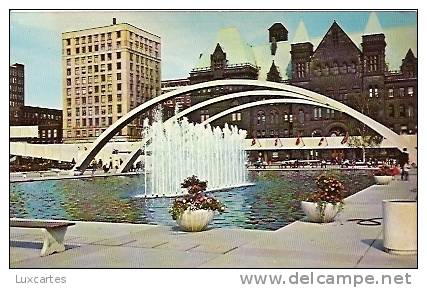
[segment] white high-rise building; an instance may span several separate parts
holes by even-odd
[[[115,18],[112,25],[62,33],[63,109],[63,135],[65,143],[92,141],[120,117],[147,100],[161,94],[161,52],[160,37],[126,23],[116,24]],[[116,139],[131,140],[140,138],[142,125],[142,119],[137,119],[116,135]]]

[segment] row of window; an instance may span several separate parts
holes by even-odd
[[[22,102],[24,101],[24,96],[21,94],[10,93],[10,97],[9,98],[10,100],[14,100]]]
[[[365,72],[375,72],[379,70],[379,60],[378,55],[374,55],[370,56],[365,56],[364,61]]]
[[[82,36],[74,38],[74,44],[76,45],[95,43],[99,41],[112,40],[113,32],[108,32],[106,33],[94,34],[90,35]],[[130,39],[135,41],[135,44],[139,43],[142,45],[146,45],[157,50],[159,49],[159,43],[147,38],[134,33],[128,30]],[[115,31],[115,38],[120,39],[125,31],[119,31]],[[65,45],[70,46],[72,38],[66,38],[65,41]]]
[[[50,114],[46,113],[32,112],[24,112],[23,116],[27,119],[44,119],[55,120],[59,120],[61,119],[61,115]]]
[[[75,47],[75,55],[90,53],[103,52],[121,49],[122,47],[122,41],[116,41],[114,48],[111,42],[104,44],[104,43],[85,46]],[[139,42],[134,43],[125,41],[123,46],[128,46],[132,50],[148,55],[152,57],[159,58],[160,55],[158,50],[154,50],[148,46],[143,44],[139,45]],[[71,57],[72,53],[72,48],[66,48],[66,55]]]
[[[410,118],[415,117],[415,111],[413,106],[412,105],[408,105],[400,104],[397,111],[395,111],[395,105],[391,104],[387,106],[388,111],[387,113],[389,118],[398,118],[398,117],[402,118],[406,118],[406,117]]]
[[[23,78],[11,77],[10,76],[10,80],[9,78],[11,84],[15,84],[22,85],[24,84],[24,82]]]
[[[76,85],[80,85],[81,82],[83,85],[104,82],[113,82],[113,74],[111,74],[112,67],[110,65],[107,65],[107,70],[110,74],[105,74],[105,67],[101,67],[99,71],[98,65],[94,65],[95,74],[99,72],[104,74],[97,74],[93,75],[93,71],[92,66],[88,66],[86,71],[86,67],[78,67],[75,68],[75,75],[80,77],[76,77],[74,83]],[[136,82],[141,83],[142,78],[153,81],[154,80],[159,80],[159,75],[153,74],[153,69],[146,69],[145,74],[141,71],[142,74],[140,78],[139,71],[137,71],[135,75],[132,71],[129,75],[129,79],[130,83]],[[72,74],[71,72],[71,68],[68,68],[66,72],[70,83],[71,83],[71,78]],[[116,81],[122,80],[122,73],[116,73]],[[86,76],[86,72],[88,72],[89,76]],[[82,72],[82,76],[80,76],[80,71]]]
[[[255,115],[255,120],[257,125],[265,124],[267,122],[267,118],[265,112],[263,111],[258,111],[256,117]],[[271,112],[270,110],[270,115],[268,121],[269,124],[279,124],[279,114],[276,110],[272,110]],[[287,113],[283,114],[283,121],[286,122],[293,122],[293,115],[291,114],[285,114]]]
[[[259,138],[272,137],[270,138],[279,137],[279,130],[276,130],[273,129],[269,130],[256,130],[256,137]],[[289,135],[289,131],[288,129],[284,129],[283,131],[285,136]]]
[[[101,117],[99,118],[88,118],[76,119],[75,122],[75,126],[72,128],[76,127],[78,128],[81,127],[103,127],[112,125],[113,121],[113,117]],[[67,119],[67,127],[70,128],[72,127],[71,119]]]
[[[101,133],[105,131],[105,129],[96,129],[94,130],[76,130],[75,132],[75,136],[78,137],[94,137],[92,136],[98,137]],[[72,133],[71,131],[67,131],[67,138],[71,138],[72,137]]]
[[[110,93],[110,95],[94,96],[83,97],[79,98],[75,98],[75,104],[78,105],[83,104],[81,105],[86,105],[86,104],[90,105],[93,103],[97,104],[101,99],[101,103],[105,103],[107,102],[107,98],[108,96],[108,101],[109,103],[113,101],[113,97]],[[122,96],[121,94],[117,94],[116,99],[117,102],[121,102],[122,100]],[[71,107],[71,98],[67,98],[67,106]]]
[[[331,67],[327,64],[320,66],[321,65],[316,66],[313,70],[313,74],[316,76],[326,76],[330,75],[347,74],[356,73],[357,71],[356,64],[352,62],[349,66],[347,63],[343,63],[340,67],[337,62],[333,63]],[[309,70],[309,66],[307,65],[303,65],[295,68],[299,68],[301,73],[302,77],[305,77],[307,73],[308,75]],[[298,75],[298,70],[296,70],[296,75]]]
[[[414,96],[414,87],[410,86],[405,89],[405,87],[395,88],[388,88],[388,97],[391,98],[396,97],[394,96],[401,97],[408,96],[410,97]],[[368,92],[369,90],[369,97],[371,98],[375,97],[379,97],[379,90],[378,86],[375,85],[369,86]]]
[[[103,106],[85,107],[76,107],[75,110],[75,114],[74,114],[76,117],[80,117],[80,111],[82,116],[104,115],[108,114],[109,115],[113,114],[113,108],[112,104],[107,106]],[[122,112],[122,106],[121,104],[117,104],[117,108],[116,110],[117,114],[121,114]],[[72,115],[72,110],[71,108],[67,108],[67,117],[71,117]]]
[[[393,98],[396,94],[397,91],[397,97],[404,97],[405,95],[410,96],[410,97],[414,96],[414,87],[407,87],[406,91],[406,95],[405,93],[405,88],[403,87],[398,88],[400,89],[389,88],[388,91],[388,96],[389,98]]]
[[[77,65],[82,65],[94,63],[98,63],[108,61],[113,61],[113,53],[106,53],[104,54],[90,55],[86,57],[85,56],[81,57],[74,57],[74,65],[79,66]],[[153,67],[157,69],[160,67],[159,62],[133,53],[129,53],[130,61],[135,61],[137,66],[141,63],[141,66],[148,66],[151,68]],[[122,59],[122,52],[116,52],[115,54],[116,56],[114,60],[118,60]],[[72,58],[67,58],[66,63],[69,68],[72,64]]]
[[[10,107],[21,107],[23,106],[23,102],[15,101],[10,100],[9,102],[10,104],[9,108]]]
[[[12,76],[20,76],[18,77],[22,78],[24,77],[24,73],[23,70],[14,69],[10,69],[9,71],[9,75]]]
[[[94,73],[105,73],[106,71],[111,72],[113,68],[111,63],[105,65],[105,64],[89,66],[75,67],[74,70],[74,75],[76,76],[89,74],[90,76]],[[145,78],[147,80],[159,80],[159,71],[151,68],[136,65],[136,71],[135,69],[136,74],[130,73],[130,80],[133,81],[133,76],[135,75],[137,79],[140,78],[139,75],[141,72],[141,78]],[[72,76],[72,72],[71,68],[67,68],[66,71],[67,76],[70,77]],[[116,62],[116,70],[121,70],[122,68],[121,62]],[[134,71],[132,62],[130,64],[130,71]],[[118,79],[116,80],[121,80],[121,75],[117,75]],[[97,77],[97,74],[92,76]]]
[[[39,138],[56,138],[58,137],[58,133],[57,129],[43,129],[39,131]]]

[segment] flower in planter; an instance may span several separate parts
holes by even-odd
[[[372,174],[374,174],[374,176],[394,176],[395,174],[395,173],[394,169],[388,166],[384,165],[385,166],[382,166]]]
[[[187,210],[209,210],[216,211],[220,213],[224,212],[225,206],[218,200],[211,196],[207,196],[204,192],[207,187],[207,181],[201,181],[194,175],[187,178],[181,183],[181,187],[187,189],[188,192],[189,193],[181,197],[176,198],[173,202],[171,207],[169,211],[173,219],[176,220]]]
[[[344,193],[346,190],[343,184],[339,180],[332,176],[320,175],[315,180],[317,186],[317,190],[315,193],[311,193],[307,195],[303,198],[303,201],[316,203],[316,207],[319,212],[322,219],[324,219],[326,205],[329,203],[335,206],[338,205],[338,212],[342,210],[344,205],[343,199],[345,198]]]

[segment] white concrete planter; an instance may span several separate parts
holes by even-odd
[[[381,185],[386,185],[390,183],[392,181],[393,177],[394,176],[374,176],[376,183],[376,184]]]
[[[383,200],[382,206],[383,210],[383,244],[386,252],[399,255],[411,255],[417,253],[417,200],[406,200],[396,199],[394,200]]]
[[[339,204],[334,205],[330,203],[326,203],[326,204],[323,217],[322,217],[320,209],[317,204],[318,203],[314,202],[301,201],[301,207],[307,218],[310,222],[323,223],[332,222],[339,211]]]
[[[197,210],[193,211],[189,210],[186,210],[176,221],[182,230],[192,232],[196,232],[204,230],[208,224],[212,221],[214,215],[214,211],[210,210]]]

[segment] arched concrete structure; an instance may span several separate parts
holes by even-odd
[[[396,147],[401,151],[408,146],[397,134],[388,128],[369,117],[339,102],[328,97],[306,89],[286,84],[264,81],[252,80],[229,79],[231,80],[216,80],[183,87],[156,97],[142,104],[131,111],[115,122],[98,137],[90,151],[86,154],[84,158],[79,160],[74,169],[83,172],[87,167],[91,161],[107,142],[124,127],[147,110],[160,103],[173,97],[196,90],[206,88],[218,86],[228,86],[232,85],[267,88],[290,92],[296,97],[296,95],[307,97],[311,100],[341,111],[362,122],[366,123],[369,127],[381,135],[396,143]],[[269,90],[269,93],[274,92]],[[268,96],[269,94],[264,95]]]
[[[298,99],[277,99],[275,100],[292,101],[287,103],[301,103],[297,101],[307,101],[306,105],[307,104],[318,105],[316,106],[330,107],[314,101],[310,101],[308,97],[301,95],[295,95],[291,93],[283,91],[256,90],[254,91],[249,91],[233,93],[217,97],[201,102],[186,109],[173,116],[164,122],[166,123],[175,121],[193,112],[202,108],[219,102],[237,98],[249,97],[254,96],[271,96],[290,97],[294,97]],[[142,153],[142,148],[137,148],[132,151],[127,159],[123,163],[119,168],[118,172],[120,173],[128,171],[136,160]],[[151,136],[147,135],[147,137],[141,141],[140,147],[144,146],[149,140]],[[260,103],[263,101],[259,101],[256,103]]]

